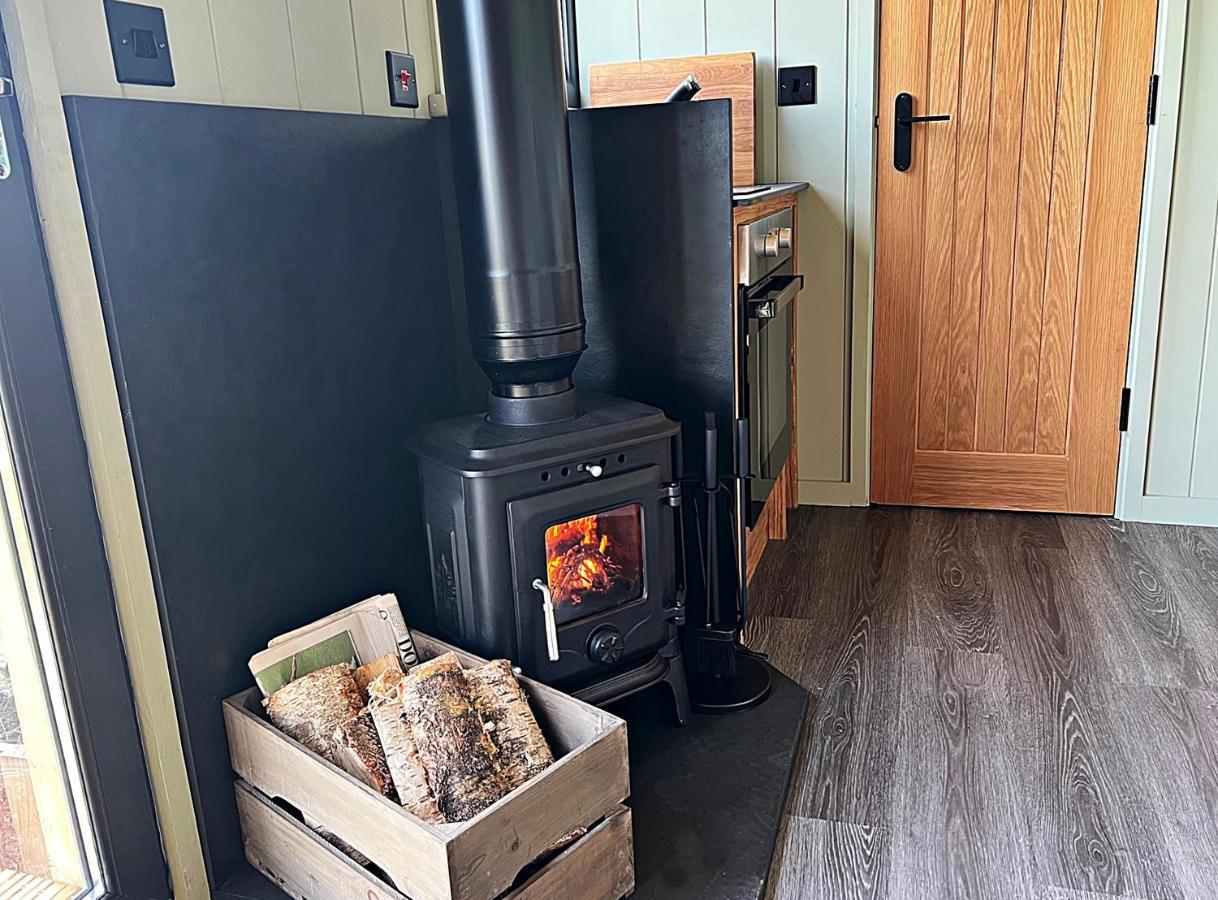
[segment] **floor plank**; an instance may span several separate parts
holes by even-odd
[[[788,809],[787,828],[770,883],[775,897],[1023,897],[1062,900],[1116,896],[1150,899],[1218,897],[1218,531],[1053,516],[886,508],[796,511],[789,541],[770,543],[757,574],[754,619],[745,639],[819,695]]]
[[[1119,724],[1110,714],[1111,699],[1128,688],[1104,689],[1098,682],[1050,678],[1012,684],[1013,728],[1010,735],[1017,748],[1022,796],[1030,821],[1033,854],[1042,884],[1121,896],[1133,895],[1149,898],[1175,898],[1183,896],[1173,875],[1164,831],[1148,790],[1151,774],[1141,770],[1120,736]]]
[[[872,900],[888,896],[886,836],[882,830],[871,826],[827,821],[793,816],[786,821],[782,851],[789,864],[782,867],[771,890],[771,896],[777,900],[806,900],[811,897],[826,900]]]
[[[915,510],[912,515],[913,542],[912,553],[913,601],[910,639],[915,645],[939,649],[990,652],[1000,649],[999,630],[991,581],[987,568],[979,553],[980,543],[976,516],[966,512],[929,510]]]
[[[1216,626],[1197,619],[1190,607],[1188,579],[1181,578],[1171,547],[1161,531],[1139,532],[1116,528],[1102,519],[1071,517],[1062,520],[1072,568],[1087,601],[1079,607],[1089,621],[1089,631],[1097,637],[1097,662],[1103,678],[1117,683],[1195,688],[1208,682],[1193,643],[1197,638],[1218,640]]]
[[[1031,837],[1015,775],[1016,761],[1009,739],[1011,728],[1008,678],[1002,658],[995,654],[911,649],[905,652],[901,678],[901,722],[896,781],[901,786],[892,819],[893,896],[907,897],[969,898],[974,897],[1028,898],[1032,883]]]
[[[811,620],[800,618],[785,618],[773,616],[751,616],[747,623],[742,636],[745,646],[757,653],[764,654],[770,664],[796,682],[807,687],[809,662],[812,656],[812,647],[816,638],[816,626]]]
[[[804,777],[798,782],[794,811],[798,816],[867,825],[879,824],[887,817],[896,741],[901,637],[900,630],[909,602],[909,511],[866,510],[862,528],[850,535],[850,552],[840,557],[844,567],[824,580],[835,605],[814,641],[808,677],[819,700],[807,749],[808,755]]]

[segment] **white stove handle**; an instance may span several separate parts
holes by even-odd
[[[542,593],[543,611],[546,635],[547,653],[550,661],[555,662],[559,660],[559,650],[557,628],[554,605],[551,593],[546,583],[539,579],[534,579],[531,586]]]

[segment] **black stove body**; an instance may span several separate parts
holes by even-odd
[[[683,708],[686,694],[676,632],[683,614],[676,562],[680,489],[675,477],[677,425],[656,409],[625,399],[582,393],[580,413],[570,421],[530,427],[494,424],[481,414],[437,423],[422,434],[417,445],[438,629],[480,655],[509,658],[532,677],[563,687],[592,702],[606,702],[665,679]]]
[[[450,130],[471,348],[491,384],[488,412],[432,424],[417,440],[438,630],[459,644],[484,656],[507,657],[533,677],[565,688],[592,702],[607,702],[663,680],[672,687],[682,722],[689,708],[677,631],[684,610],[678,583],[679,427],[658,409],[625,399],[576,392],[571,376],[586,346],[557,4],[530,0],[446,0],[437,6],[446,74]]]

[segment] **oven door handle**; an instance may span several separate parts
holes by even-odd
[[[541,592],[542,596],[544,622],[548,659],[552,662],[557,662],[560,657],[555,611],[551,592],[547,584],[538,577],[532,583],[532,587]]]
[[[774,276],[764,283],[763,288],[748,299],[748,314],[751,319],[771,319],[802,290],[805,277],[801,274]]]

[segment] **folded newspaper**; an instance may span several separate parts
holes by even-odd
[[[264,696],[269,696],[287,683],[326,666],[345,663],[355,668],[392,653],[400,659],[404,670],[418,663],[418,657],[395,595],[381,594],[362,601],[310,624],[273,638],[266,648],[249,659],[249,669]]]

